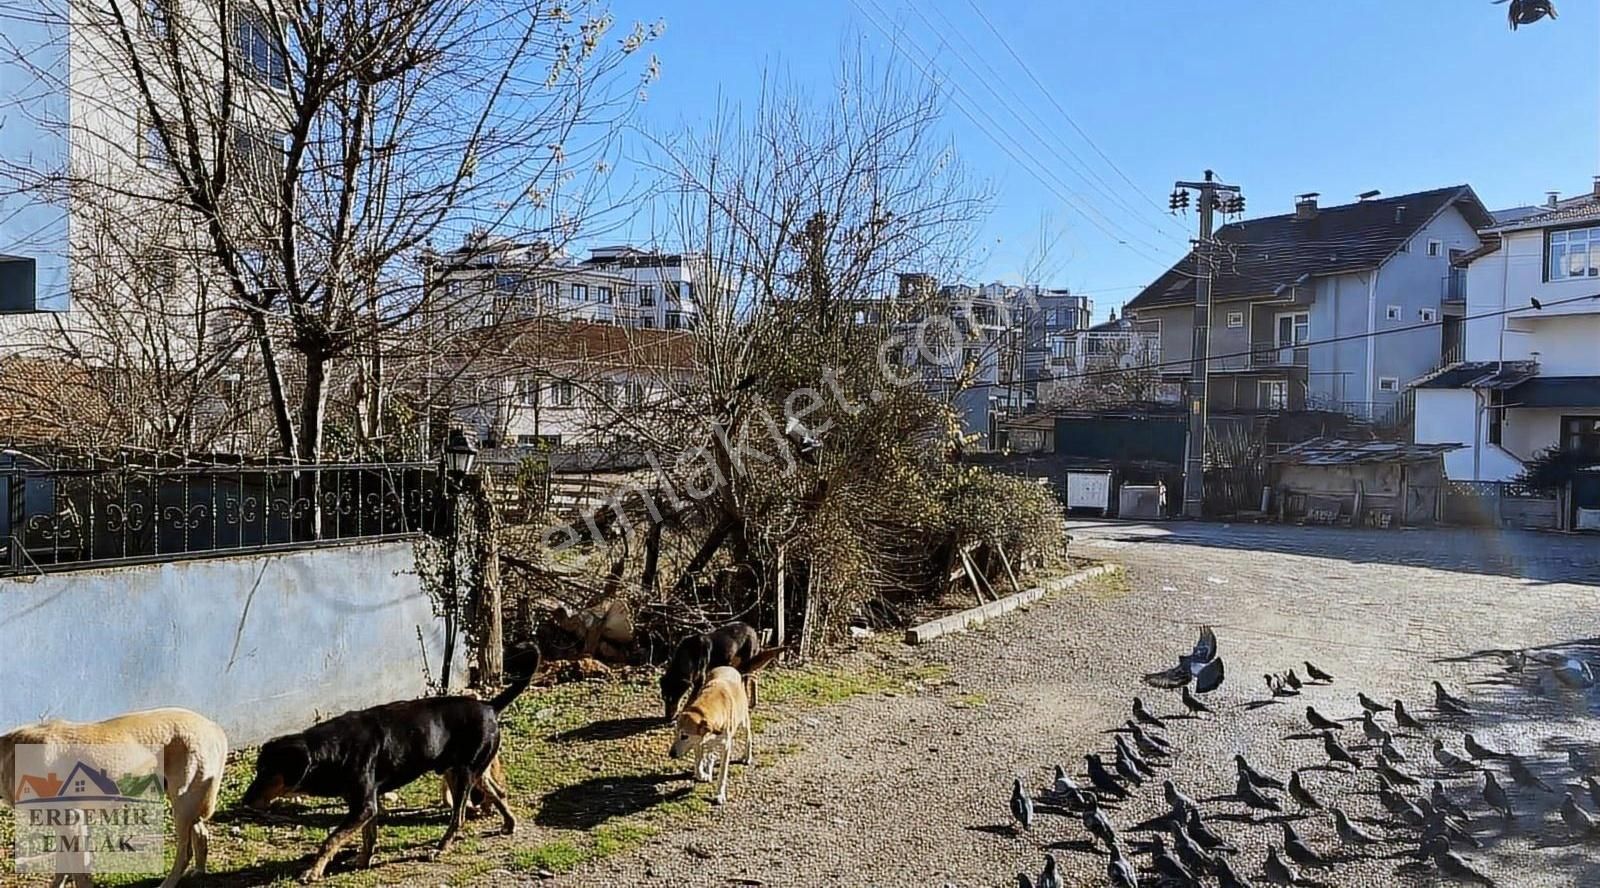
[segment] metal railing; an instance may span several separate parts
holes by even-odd
[[[1305,367],[1309,365],[1309,347],[1302,345],[1280,345],[1273,341],[1253,343],[1251,349],[1251,366],[1256,367]]]
[[[81,568],[386,540],[433,531],[443,514],[444,497],[438,466],[433,463],[247,464],[146,464],[128,458],[46,462],[13,452],[0,457],[0,501],[7,505],[0,519],[0,539],[6,548],[0,575],[42,573]]]

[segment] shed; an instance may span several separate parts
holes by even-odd
[[[1422,444],[1386,441],[1355,441],[1333,438],[1318,438],[1298,444],[1270,457],[1270,482],[1277,495],[1277,510],[1281,519],[1295,518],[1314,523],[1336,523],[1386,527],[1396,524],[1430,524],[1438,520],[1443,482],[1443,454],[1464,445],[1456,444]]]

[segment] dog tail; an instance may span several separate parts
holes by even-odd
[[[497,715],[502,712],[523,693],[535,677],[542,662],[542,655],[538,649],[534,648],[531,652],[532,662],[530,667],[520,671],[518,677],[514,678],[510,685],[490,701],[490,705]]]

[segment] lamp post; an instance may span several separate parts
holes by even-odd
[[[448,517],[441,532],[445,558],[444,582],[445,612],[445,638],[443,663],[441,669],[441,691],[448,694],[450,687],[450,677],[459,629],[460,616],[457,561],[458,557],[458,524],[459,498],[476,460],[478,449],[470,435],[461,426],[453,426],[448,433],[441,460],[445,483],[445,512]]]
[[[461,483],[470,473],[475,463],[478,450],[470,435],[461,427],[456,426],[449,430],[443,454],[443,467],[456,492],[460,491]]]

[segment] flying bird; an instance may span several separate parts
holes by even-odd
[[[1292,771],[1288,786],[1288,794],[1300,807],[1309,810],[1320,810],[1325,806],[1306,788],[1301,779],[1299,770]]]
[[[1334,681],[1334,676],[1319,668],[1309,661],[1305,661],[1303,665],[1306,667],[1306,673],[1312,680],[1324,683],[1330,683]]]
[[[1351,822],[1347,815],[1340,809],[1336,807],[1330,809],[1333,816],[1336,832],[1342,842],[1348,845],[1370,845],[1380,843],[1381,839]]]
[[[1547,16],[1553,19],[1559,18],[1552,0],[1510,0],[1511,4],[1508,8],[1508,18],[1510,29],[1514,31],[1521,25],[1532,24]],[[1504,3],[1508,0],[1491,0],[1495,4]],[[1537,299],[1534,306],[1538,307]]]
[[[1322,715],[1312,706],[1306,706],[1306,719],[1309,725],[1314,729],[1331,731],[1336,730],[1342,730],[1344,726],[1339,722]]]
[[[1465,701],[1450,694],[1446,691],[1440,682],[1434,680],[1433,685],[1435,690],[1436,708],[1442,712],[1454,715],[1467,715],[1471,714],[1470,710]]]
[[[1190,653],[1179,656],[1177,665],[1173,668],[1143,675],[1143,682],[1149,686],[1165,689],[1175,689],[1186,686],[1193,682],[1197,693],[1208,693],[1223,683],[1225,673],[1215,633],[1209,626],[1204,626]]]
[[[1167,724],[1164,720],[1150,712],[1145,706],[1141,698],[1134,697],[1132,703],[1132,709],[1134,717],[1138,722],[1154,727],[1165,728]]]
[[[1470,757],[1476,761],[1493,760],[1503,760],[1509,757],[1506,753],[1495,751],[1481,745],[1472,734],[1468,733],[1464,737],[1464,748]]]
[[[1435,837],[1428,846],[1436,865],[1442,873],[1454,879],[1472,882],[1493,888],[1495,883],[1487,876],[1476,869],[1469,863],[1451,850],[1448,839],[1443,837]]]
[[[1391,711],[1391,707],[1380,703],[1370,698],[1362,692],[1358,692],[1358,702],[1364,710],[1369,713],[1375,715],[1379,713]]]
[[[1484,784],[1482,788],[1482,796],[1485,802],[1494,810],[1498,812],[1507,820],[1513,819],[1514,813],[1509,801],[1509,797],[1504,788],[1499,784],[1492,771],[1484,770]]]
[[[1234,758],[1238,773],[1256,787],[1284,790],[1286,785],[1280,780],[1268,776],[1255,769],[1242,754],[1236,754]]]
[[[1031,829],[1035,814],[1034,805],[1031,799],[1024,793],[1021,778],[1017,777],[1014,781],[1009,803],[1010,812],[1014,820],[1025,830]]]
[[[1401,700],[1395,699],[1393,710],[1396,724],[1401,727],[1411,730],[1421,730],[1424,726],[1420,721],[1412,716],[1405,708]]]
[[[1090,754],[1085,757],[1087,774],[1092,785],[1098,791],[1112,796],[1118,799],[1125,799],[1129,797],[1129,791],[1121,785],[1106,767],[1098,754]]]
[[[1284,850],[1293,861],[1301,866],[1315,868],[1326,868],[1332,864],[1329,860],[1309,846],[1289,822],[1285,821],[1282,825],[1284,840]]]

